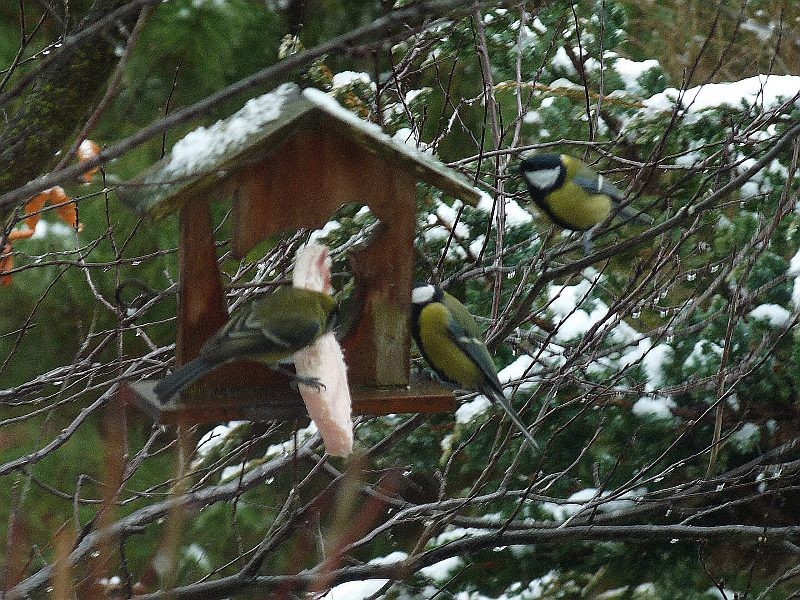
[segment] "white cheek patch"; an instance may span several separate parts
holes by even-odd
[[[412,304],[424,304],[431,301],[434,296],[435,292],[435,287],[432,285],[427,285],[423,286],[417,287],[412,290]]]
[[[559,178],[561,171],[561,167],[555,167],[551,169],[543,169],[524,172],[524,176],[529,185],[540,190],[546,190],[552,188]]]

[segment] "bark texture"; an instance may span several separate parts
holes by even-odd
[[[0,107],[4,118],[0,122],[0,193],[8,192],[41,175],[54,166],[57,153],[90,115],[104,91],[106,83],[117,61],[115,48],[123,43],[116,24],[74,44],[66,43],[54,53],[32,78],[25,84],[25,88]],[[90,25],[125,3],[125,0],[106,1],[98,0],[72,33]],[[135,13],[127,16],[123,25],[130,27],[137,17]],[[6,209],[2,217],[7,217],[10,211]]]

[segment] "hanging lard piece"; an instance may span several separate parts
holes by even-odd
[[[302,384],[298,386],[310,416],[315,422],[324,442],[327,452],[334,456],[346,456],[352,453],[353,443],[353,432],[351,416],[351,399],[342,349],[331,331],[316,340],[312,345],[294,354],[294,363],[297,374],[304,378],[314,378],[323,385],[318,388]],[[331,261],[327,246],[312,242],[298,250],[293,275],[293,286],[333,294],[330,275]]]

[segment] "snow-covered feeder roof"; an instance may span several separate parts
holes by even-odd
[[[286,83],[271,92],[250,100],[236,113],[207,127],[198,127],[176,143],[169,154],[133,180],[119,187],[119,194],[125,203],[138,212],[157,218],[173,213],[188,199],[201,193],[212,193],[239,171],[277,151],[283,142],[304,130],[321,130],[352,142],[357,146],[452,196],[472,205],[477,203],[482,194],[465,177],[449,168],[432,156],[387,135],[378,125],[363,120],[338,104],[335,99],[316,89],[301,90],[296,84]],[[304,176],[301,168],[294,172],[284,174],[287,178]]]

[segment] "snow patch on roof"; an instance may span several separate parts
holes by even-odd
[[[320,108],[338,119],[347,123],[357,130],[368,136],[378,140],[398,151],[405,156],[423,164],[432,170],[442,173],[444,165],[430,153],[422,151],[412,145],[393,138],[383,131],[381,127],[374,123],[362,119],[339,104],[337,100],[328,94],[317,89],[307,88],[301,93],[305,98],[313,102]]]
[[[186,175],[194,175],[212,166],[214,162],[231,149],[242,145],[251,136],[268,123],[277,120],[281,115],[282,108],[286,103],[299,97],[299,89],[296,84],[286,83],[268,93],[250,100],[238,111],[231,116],[208,127],[202,126],[190,132],[173,146],[170,159],[164,170],[165,174]]]

